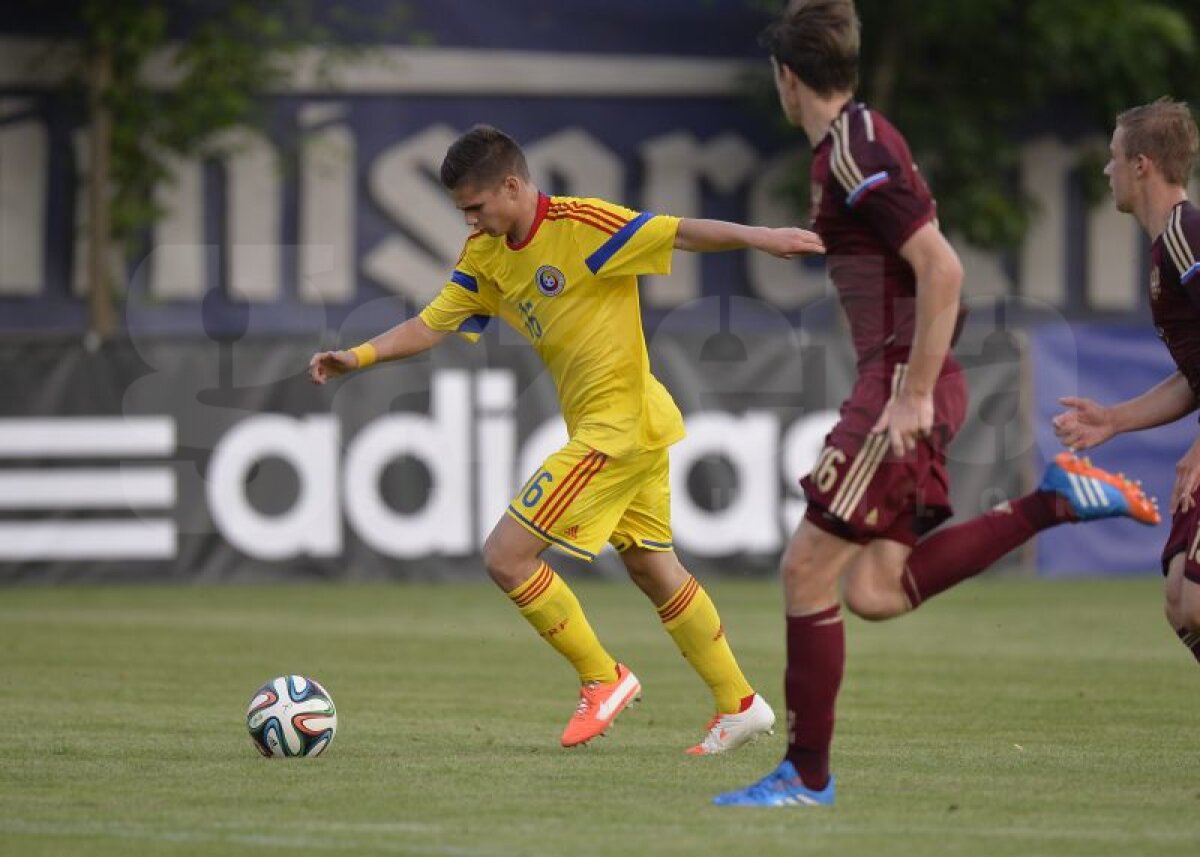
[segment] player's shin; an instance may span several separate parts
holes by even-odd
[[[685,583],[657,610],[664,626],[684,656],[712,691],[718,712],[728,714],[739,712],[751,703],[754,692],[742,672],[728,644],[720,618],[711,599],[695,578],[689,575]]]
[[[527,580],[508,594],[523,616],[552,647],[570,661],[578,673],[581,682],[613,682],[617,675],[617,663],[600,643],[572,590],[546,563],[541,562],[536,572]]]

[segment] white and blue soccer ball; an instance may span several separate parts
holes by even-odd
[[[333,700],[324,687],[310,678],[297,675],[288,675],[275,678],[265,684],[254,693],[247,710],[247,725],[251,739],[261,754],[268,757],[281,757],[316,756],[323,752],[333,740],[337,727],[337,715]]]

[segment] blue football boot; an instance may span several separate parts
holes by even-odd
[[[785,760],[773,772],[757,782],[745,788],[721,794],[714,798],[713,803],[720,806],[734,806],[769,807],[794,805],[825,806],[834,804],[835,779],[831,776],[825,788],[819,791],[807,788],[801,780],[792,762]]]

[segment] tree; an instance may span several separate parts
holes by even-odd
[[[940,218],[976,246],[1007,250],[1018,246],[1030,222],[1031,206],[1016,181],[1021,137],[1044,125],[1106,135],[1118,110],[1168,94],[1185,99],[1200,76],[1200,5],[1190,0],[956,0],[856,0],[863,29],[861,95],[903,129],[938,195]]]
[[[329,28],[319,23],[305,0],[194,0],[188,4],[163,0],[82,0],[81,15],[83,30],[78,76],[86,92],[90,126],[88,185],[88,233],[89,338],[101,342],[116,331],[114,279],[109,263],[115,247],[129,251],[144,229],[162,214],[154,203],[154,187],[168,178],[167,157],[194,155],[216,131],[259,120],[259,95],[281,83],[296,52],[313,43],[331,47],[334,64],[355,52]],[[323,20],[347,22],[348,12],[326,5]],[[403,22],[405,9],[399,7],[383,29],[393,29]],[[170,86],[149,71],[151,63]]]

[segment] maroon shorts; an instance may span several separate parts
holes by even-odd
[[[886,434],[869,434],[903,377],[905,364],[862,373],[840,411],[840,421],[826,437],[824,448],[812,471],[800,481],[808,502],[805,517],[817,527],[843,539],[859,543],[885,538],[912,546],[924,534],[951,516],[948,476],[945,465],[945,450],[965,419],[967,391],[964,377],[956,363],[949,363],[936,385],[934,396],[935,415],[933,433],[919,442],[916,449],[902,458],[894,457]]]
[[[1193,498],[1198,501],[1188,512],[1173,514],[1171,531],[1163,551],[1161,560],[1163,575],[1167,575],[1170,562],[1177,554],[1186,552],[1184,571],[1184,577],[1191,582],[1200,584],[1200,489]]]

